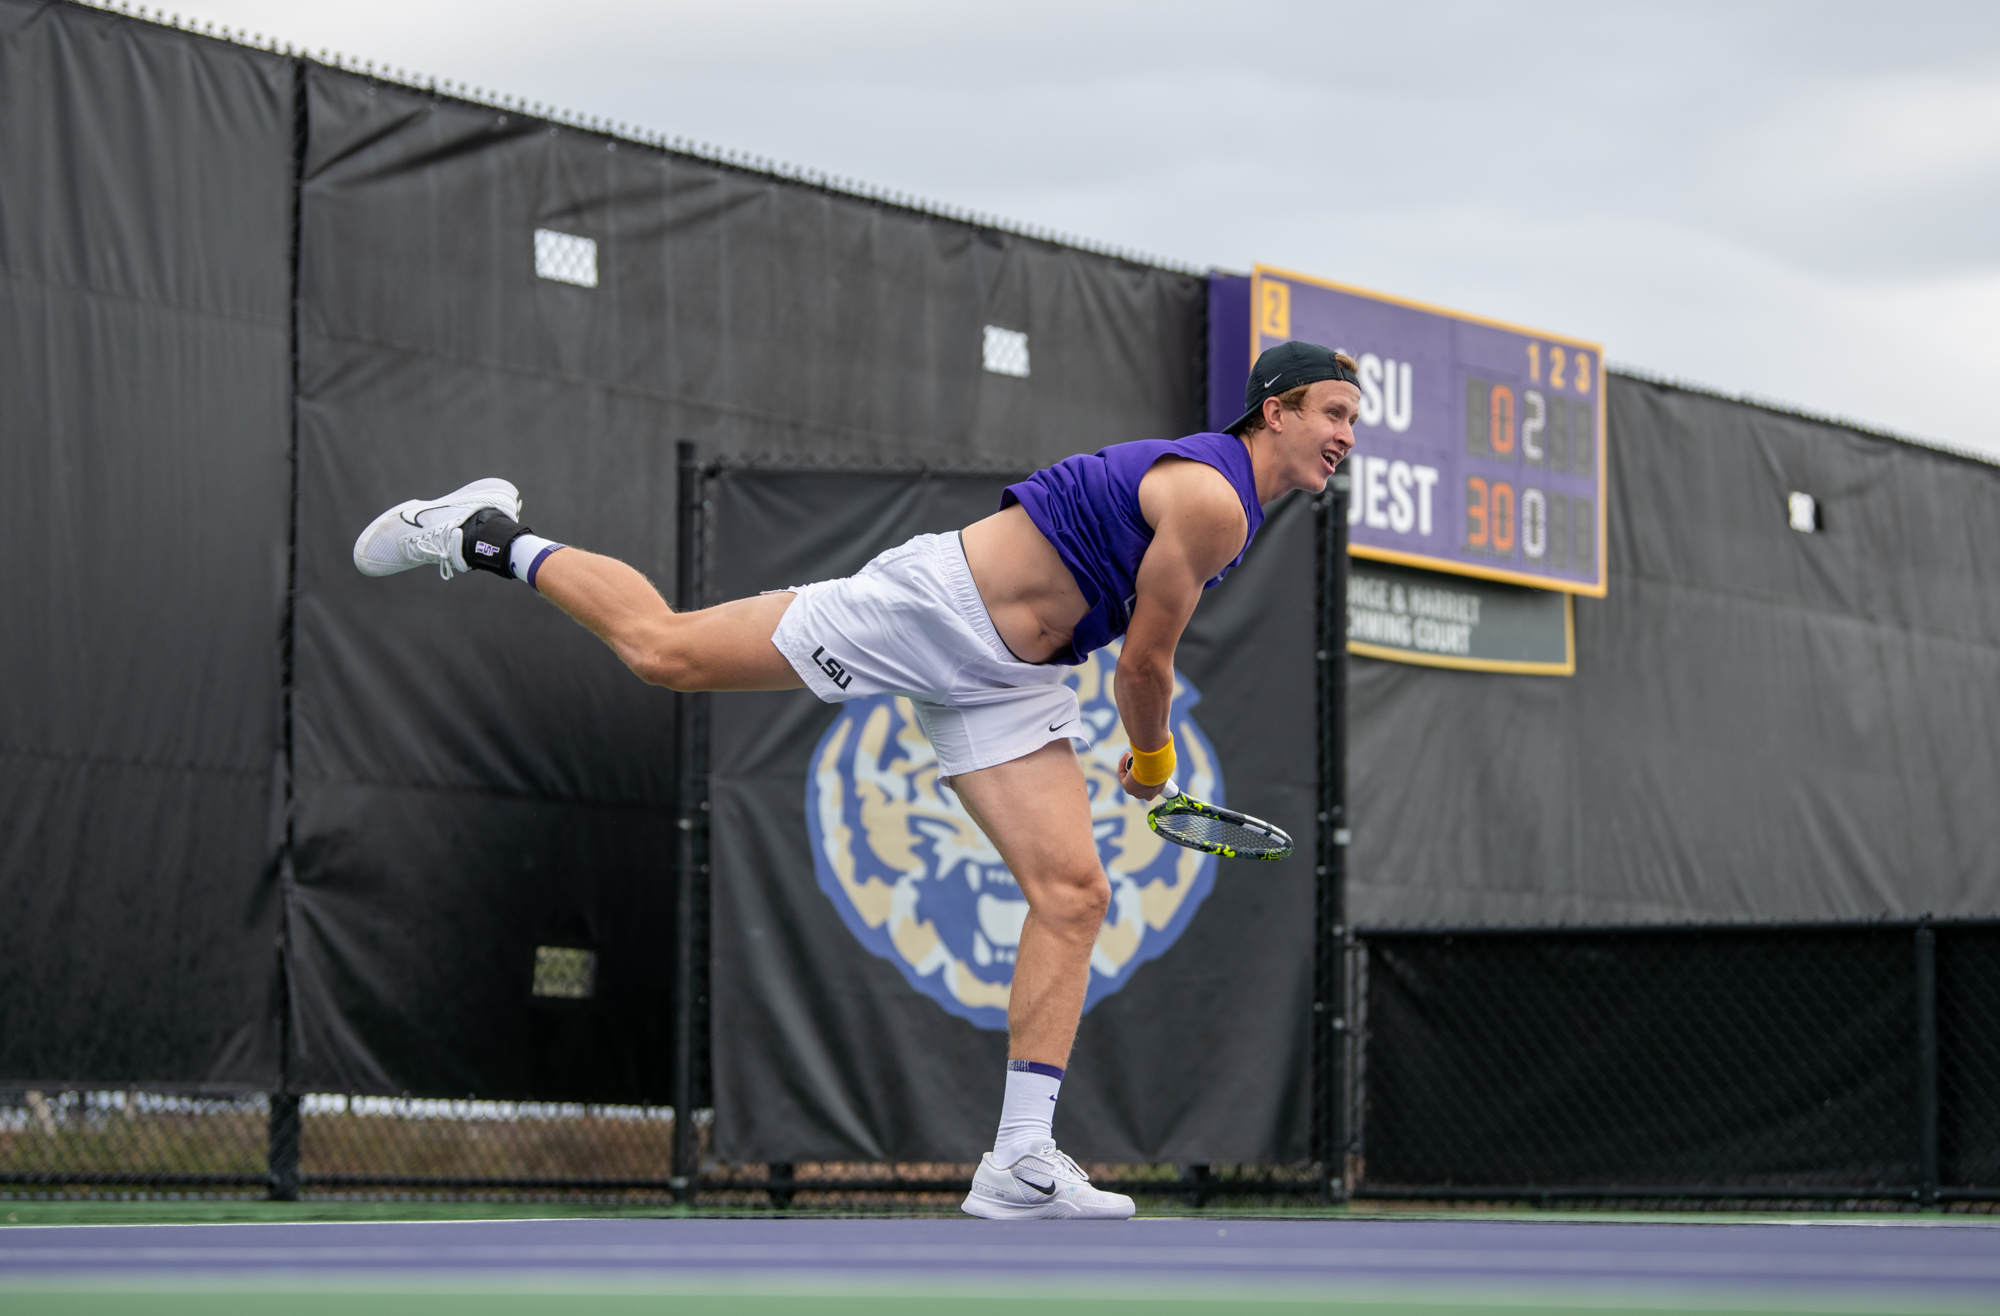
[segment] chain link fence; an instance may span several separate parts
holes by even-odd
[[[1356,1199],[1776,1203],[1847,1202],[1906,1207],[2000,1201],[2000,927],[1925,923],[1771,928],[1365,932],[1354,937],[1352,974],[1359,1011],[1351,1048],[1349,1184]]]
[[[1938,1108],[1941,1195],[1952,1196],[1964,1191],[2000,1192],[2000,926],[1939,929],[1937,952]]]
[[[204,1096],[142,1091],[25,1091],[0,1091],[0,1195],[71,1195],[102,1190],[265,1196],[266,1156],[270,1103],[263,1094]]]
[[[675,1112],[665,1107],[421,1099],[315,1094],[274,1102],[266,1093],[202,1096],[143,1091],[28,1091],[0,1092],[0,1194],[42,1196],[154,1193],[235,1196],[462,1194],[513,1196],[547,1194],[670,1199]],[[698,1144],[705,1147],[707,1122],[696,1112]]]
[[[696,1110],[694,1126],[704,1173],[685,1191],[674,1177],[674,1111],[664,1107],[421,1099],[309,1094],[296,1099],[296,1171],[285,1166],[285,1103],[260,1093],[214,1096],[127,1090],[0,1091],[0,1198],[263,1198],[267,1196],[589,1201],[633,1204],[686,1202],[717,1210],[951,1210],[958,1207],[976,1167],[971,1163],[717,1163],[708,1156],[711,1111]],[[1312,1199],[1321,1187],[1315,1166],[1228,1165],[1144,1166],[1086,1165],[1095,1182],[1148,1199],[1191,1206],[1275,1206]]]
[[[1818,1205],[1989,1210],[2000,1198],[2000,923],[1928,923],[1849,926],[1576,930],[1362,931],[1349,939],[1344,1089],[1331,1095],[1344,1158],[1322,1165],[1087,1165],[1096,1182],[1160,1206],[1282,1209],[1348,1194],[1358,1201],[1483,1201],[1543,1204]],[[347,1096],[188,1093],[83,1088],[0,1091],[0,1196],[347,1196],[677,1202],[724,1210],[953,1210],[971,1180],[972,1163],[717,1163],[709,1153],[710,1111],[694,1112],[691,1183],[676,1178],[675,1110],[669,1107]]]

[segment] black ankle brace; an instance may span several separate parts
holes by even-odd
[[[530,532],[530,528],[519,524],[497,509],[483,508],[463,523],[463,555],[470,568],[488,571],[511,578],[510,547],[514,539]]]

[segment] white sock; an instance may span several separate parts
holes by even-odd
[[[1003,1166],[1012,1165],[1023,1155],[1040,1150],[1043,1145],[1053,1141],[1052,1121],[1064,1071],[1061,1067],[1012,1059],[1008,1066],[1003,1107],[993,1153],[994,1161]]]
[[[534,586],[536,572],[549,554],[567,545],[538,536],[530,532],[519,535],[511,543],[509,551],[509,569],[514,577]]]

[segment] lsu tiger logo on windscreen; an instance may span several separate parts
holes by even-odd
[[[1016,951],[1028,906],[1013,876],[951,790],[938,786],[938,762],[906,697],[884,695],[844,703],[813,752],[804,801],[818,882],[862,946],[897,966],[910,984],[949,1012],[988,1030],[1004,1031]],[[1112,884],[1112,900],[1093,951],[1085,1011],[1125,985],[1139,965],[1160,955],[1178,939],[1213,885],[1216,857],[1166,843],[1147,826],[1145,805],[1123,793],[1115,768],[1129,746],[1111,695],[1118,645],[1096,652],[1068,676],[1095,743],[1080,759],[1089,792],[1098,852]],[[1225,788],[1213,749],[1188,712],[1201,696],[1177,673],[1170,721],[1179,760],[1176,778],[1188,793],[1220,804]]]

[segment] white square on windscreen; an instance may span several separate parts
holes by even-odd
[[[1027,377],[1030,372],[1028,337],[1026,333],[987,324],[984,328],[983,353],[984,369],[990,372],[1016,377]]]
[[[597,245],[594,239],[546,229],[536,229],[534,233],[535,266],[538,277],[593,288],[598,284]]]
[[[1789,522],[1792,529],[1804,533],[1814,533],[1818,528],[1816,500],[1809,494],[1794,491],[1788,495]]]

